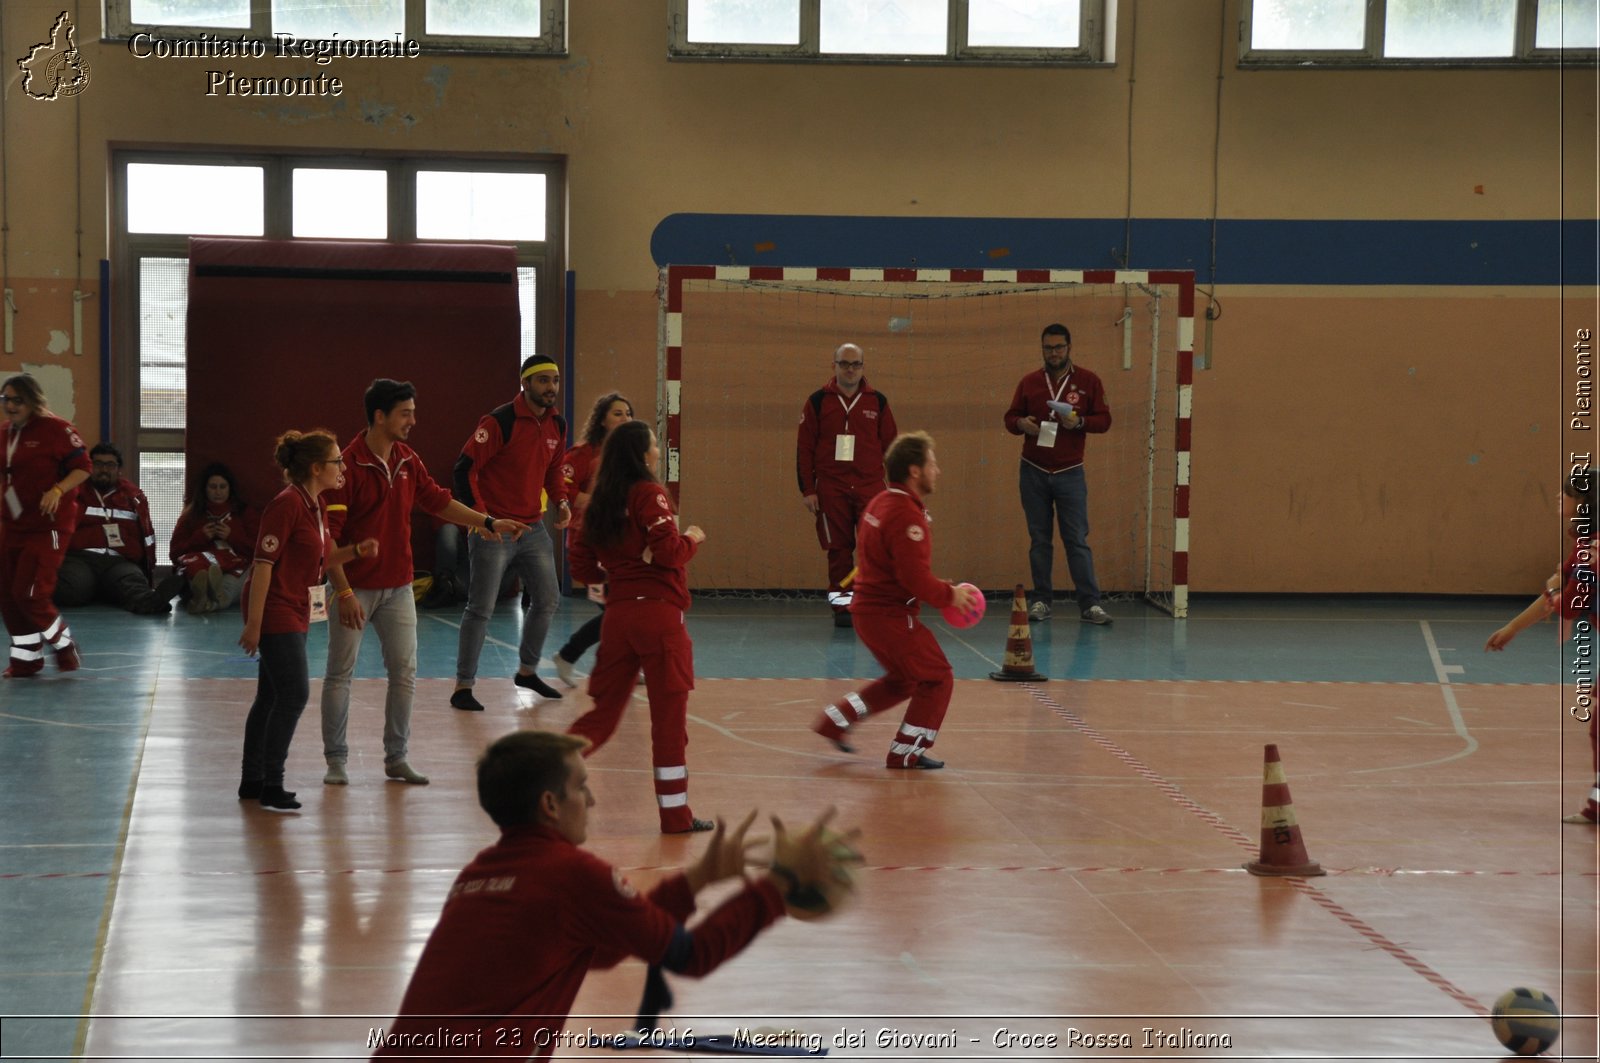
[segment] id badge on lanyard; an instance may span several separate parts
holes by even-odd
[[[844,462],[854,462],[854,447],[855,439],[854,435],[841,434],[835,437],[836,442],[834,460]]]
[[[328,618],[327,598],[326,591],[328,586],[324,583],[308,587],[308,592],[310,613],[309,620],[313,623],[326,622]]]
[[[1054,420],[1047,420],[1039,424],[1038,445],[1042,448],[1052,448],[1056,444],[1059,426]]]

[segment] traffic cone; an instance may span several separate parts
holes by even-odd
[[[1260,859],[1245,864],[1244,868],[1253,875],[1311,877],[1325,874],[1320,865],[1310,860],[1293,810],[1292,801],[1276,744],[1269,744],[1265,748],[1261,825]]]
[[[1002,670],[989,673],[992,680],[1012,682],[1042,682],[1049,678],[1035,670],[1032,647],[1031,632],[1027,612],[1027,603],[1023,585],[1016,584]]]

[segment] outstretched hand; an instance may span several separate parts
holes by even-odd
[[[791,878],[803,885],[849,882],[849,865],[862,863],[863,859],[853,844],[862,836],[859,827],[840,835],[827,830],[827,825],[837,812],[831,805],[811,825],[798,835],[790,836],[780,819],[775,815],[771,817],[773,829],[772,867],[781,879]]]
[[[751,848],[765,843],[765,839],[747,839],[746,835],[758,812],[753,808],[745,818],[730,834],[727,830],[725,821],[719,816],[716,821],[716,828],[699,860],[686,873],[691,889],[696,892],[708,885],[726,879],[742,875],[749,861],[748,853]]]

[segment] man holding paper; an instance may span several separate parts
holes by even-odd
[[[1112,419],[1100,377],[1072,362],[1070,331],[1057,322],[1044,327],[1041,337],[1043,368],[1021,378],[1003,422],[1010,433],[1023,436],[1019,489],[1030,541],[1029,559],[1033,587],[1029,612],[1030,620],[1043,621],[1051,617],[1053,551],[1052,517],[1059,524],[1082,621],[1098,625],[1111,624],[1111,618],[1100,605],[1100,590],[1095,577],[1092,552],[1087,542],[1089,527],[1084,457],[1087,434],[1108,432]]]

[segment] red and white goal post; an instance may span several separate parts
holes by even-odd
[[[1110,433],[1089,437],[1086,454],[1092,546],[1102,593],[1113,598],[1143,598],[1180,619],[1187,616],[1195,276],[1188,270],[851,268],[670,265],[661,270],[658,349],[657,427],[668,483],[687,522],[703,525],[709,539],[690,568],[691,586],[698,592],[775,595],[820,593],[826,568],[810,517],[800,504],[795,468],[795,431],[803,402],[830,378],[833,350],[846,341],[863,347],[868,383],[888,396],[899,430],[928,430],[943,474],[929,510],[934,514],[935,570],[999,593],[1030,580],[1017,477],[1021,441],[1001,424],[1018,380],[1042,365],[1038,340],[1044,325],[1061,322],[1072,330],[1074,362],[1101,376],[1114,417]],[[1053,567],[1057,591],[1071,586],[1060,546]]]

